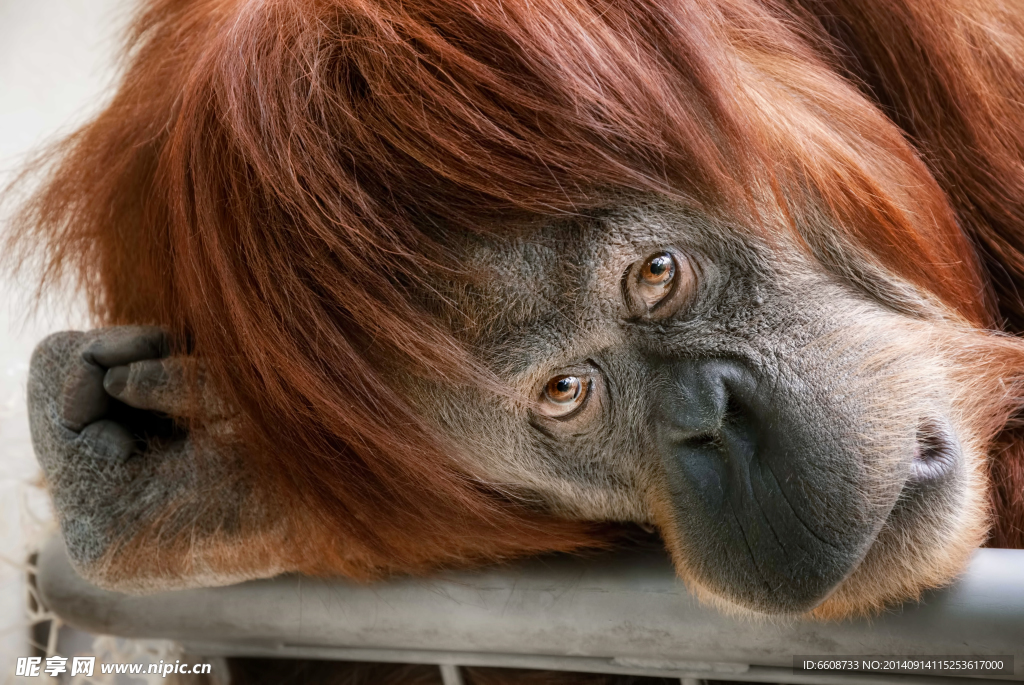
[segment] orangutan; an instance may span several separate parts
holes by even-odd
[[[1024,546],[1024,444],[1019,433],[1024,317],[1024,12],[1000,0],[389,0],[146,0],[129,39],[123,79],[109,106],[35,165],[46,180],[20,214],[9,244],[12,259],[44,259],[44,287],[72,281],[88,296],[97,330],[52,335],[33,356],[29,393],[33,437],[75,566],[95,584],[131,591],[223,584],[290,571],[366,579],[616,544],[619,523],[657,528],[682,579],[704,599],[735,611],[830,618],[870,612],[950,581],[980,545]]]

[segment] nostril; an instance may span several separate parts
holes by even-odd
[[[728,424],[733,423],[741,420],[744,415],[744,411],[734,393],[728,393],[724,412],[722,418],[722,424]]]
[[[911,466],[911,480],[923,484],[941,480],[955,469],[960,457],[960,448],[948,425],[932,421],[926,421],[918,428],[916,449]]]

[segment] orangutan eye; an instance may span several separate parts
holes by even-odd
[[[652,256],[643,262],[638,272],[638,290],[641,297],[650,309],[656,306],[670,291],[675,279],[677,270],[675,260],[671,254],[664,252]]]
[[[635,263],[626,274],[624,293],[628,305],[634,313],[645,315],[657,312],[657,316],[666,316],[674,312],[692,289],[693,273],[689,261],[684,257],[680,257],[669,251],[662,251],[649,256],[641,262]]]
[[[548,380],[543,389],[540,406],[541,412],[550,418],[567,418],[584,405],[590,389],[590,379],[572,375],[558,375]]]

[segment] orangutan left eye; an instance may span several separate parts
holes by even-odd
[[[647,316],[662,318],[676,312],[687,301],[694,288],[695,275],[690,262],[686,257],[666,250],[649,255],[644,260],[634,263],[627,272],[624,282],[624,294],[627,306],[634,315]]]
[[[665,298],[670,291],[676,276],[677,268],[675,260],[669,252],[662,252],[646,259],[639,268],[637,282],[639,294],[648,307],[652,308]]]

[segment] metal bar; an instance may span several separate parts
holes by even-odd
[[[464,681],[458,665],[448,663],[444,663],[439,665],[443,681],[443,685],[464,685]]]
[[[978,550],[963,577],[950,588],[928,594],[922,605],[897,608],[877,618],[828,623],[800,620],[769,622],[732,618],[699,604],[676,578],[670,563],[663,555],[610,555],[587,559],[559,557],[474,572],[444,573],[430,579],[403,579],[370,585],[289,576],[228,587],[132,596],[104,591],[87,584],[72,571],[59,540],[54,540],[40,554],[37,582],[43,602],[70,624],[98,633],[180,640],[196,654],[285,656],[533,668],[778,683],[856,683],[975,682],[979,679],[865,674],[793,673],[793,655],[987,656],[1014,655],[1014,673],[996,679],[1024,681],[1024,550]]]

